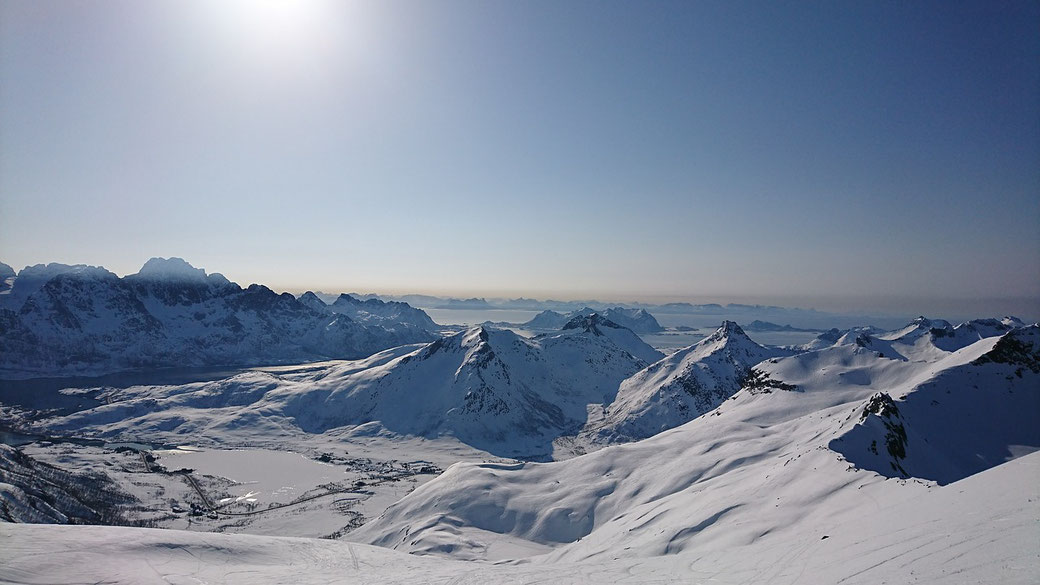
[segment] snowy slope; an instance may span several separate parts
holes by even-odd
[[[1015,344],[1011,351],[997,347],[1003,338],[988,338],[930,361],[893,360],[854,343],[761,363],[762,379],[703,417],[640,442],[612,447],[563,462],[514,466],[458,464],[391,507],[386,513],[351,535],[351,539],[413,552],[446,553],[465,558],[487,558],[497,542],[522,543],[554,549],[538,562],[596,560],[687,553],[700,558],[726,554],[735,547],[755,547],[759,541],[815,542],[825,535],[848,530],[851,537],[864,516],[937,489],[932,481],[896,479],[874,472],[870,461],[857,465],[864,448],[863,427],[876,427],[869,414],[874,395],[885,391],[902,406],[920,391],[927,402],[935,388],[950,394],[951,409],[931,422],[920,422],[921,434],[908,434],[906,453],[947,442],[960,462],[971,457],[960,450],[984,446],[985,452],[1010,457],[1040,449],[1040,428],[1035,423],[1040,374],[1023,364],[1035,363],[1040,347]],[[973,425],[946,426],[963,412],[959,406],[976,385],[988,390],[975,400],[974,414],[984,430],[960,441],[954,436]],[[832,450],[834,445],[849,444],[848,455]],[[999,457],[990,457],[985,465],[1000,463]]]
[[[131,497],[121,491],[104,474],[90,473],[71,473],[39,462],[16,449],[0,443],[0,522],[18,522],[72,524],[88,523],[97,524],[120,523],[119,506],[132,501]]]
[[[901,398],[882,391],[873,395],[858,417],[862,423],[845,436],[831,442],[830,448],[843,454],[860,468],[869,469],[890,477],[919,477],[945,484],[964,478],[1040,447],[1040,430],[1036,425],[1040,410],[1040,392],[1037,387],[1040,370],[1040,329],[1036,325],[1013,330],[998,339],[988,338],[977,343],[983,346],[992,345],[992,349],[973,361],[946,368]]]
[[[946,584],[976,583],[1027,584],[1035,582],[1040,566],[1036,551],[1036,522],[1040,515],[1040,454],[1032,454],[948,486],[922,491],[898,502],[861,500],[854,510],[860,514],[844,525],[823,514],[792,535],[765,534],[747,543],[695,553],[658,556],[632,554],[632,546],[619,558],[515,564],[488,564],[402,554],[382,548],[348,542],[114,527],[33,525],[0,523],[0,581],[15,583],[112,583],[116,584],[221,583],[421,583],[461,585],[487,583],[705,583],[757,585],[808,583],[855,585],[916,582]]]
[[[589,404],[600,406],[613,400],[621,381],[647,365],[639,356],[655,359],[660,355],[628,330],[592,317],[579,319],[572,328],[528,340],[510,331],[476,327],[417,348],[413,346],[385,351],[365,360],[283,376],[251,371],[225,380],[179,386],[134,387],[109,398],[111,403],[39,424],[51,432],[90,431],[110,436],[173,435],[214,436],[243,429],[276,433],[295,429],[318,434],[336,428],[372,425],[400,435],[431,437],[450,435],[470,445],[497,455],[545,458],[551,450],[551,440],[566,432],[574,432],[586,422]]]
[[[555,330],[562,327],[571,319],[566,315],[550,310],[544,310],[527,322],[522,325],[528,329],[548,330]]]
[[[948,351],[937,346],[934,323],[925,334],[914,328],[889,333],[846,335],[828,348],[760,361],[745,387],[704,416],[650,438],[557,463],[458,463],[349,536],[354,543],[98,527],[53,527],[0,524],[0,581],[29,583],[98,582],[399,582],[470,583],[697,582],[728,583],[1033,583],[1040,569],[1035,536],[1040,510],[1040,424],[1040,327],[1021,327]],[[478,327],[421,347],[389,350],[365,360],[282,375],[253,372],[212,383],[129,389],[111,397],[114,403],[50,422],[50,426],[159,437],[175,435],[288,434],[296,424],[317,431],[366,412],[387,418],[389,426],[480,437],[504,428],[512,447],[541,446],[539,421],[550,420],[523,391],[528,383],[538,382],[537,396],[559,398],[558,411],[566,414],[610,395],[611,380],[626,368],[608,371],[614,361],[646,366],[614,341],[630,342],[629,334],[594,317],[581,320],[557,334],[527,340],[507,332]],[[441,427],[433,413],[451,405],[462,412]],[[0,497],[22,501],[24,496],[0,484]],[[512,558],[508,565],[480,562]]]
[[[244,289],[218,274],[208,274],[177,258],[152,259],[136,274],[121,278],[102,268],[84,266],[44,265],[23,269],[14,280],[14,287],[3,297],[0,312],[0,369],[16,375],[91,373],[150,367],[249,364],[312,360],[325,357],[356,358],[396,345],[433,340],[436,335],[407,323],[395,323],[391,329],[382,326],[355,322],[344,316],[315,310],[287,294],[278,294],[258,284]]]
[[[754,365],[766,359],[788,355],[790,351],[764,347],[751,340],[737,324],[726,320],[713,334],[696,344],[681,350],[647,367],[621,383],[616,399],[606,410],[603,419],[591,422],[583,432],[598,439],[613,442],[642,439],[685,423],[715,408],[740,389]]]

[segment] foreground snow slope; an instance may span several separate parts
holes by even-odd
[[[0,582],[24,584],[120,583],[131,584],[202,583],[359,583],[424,583],[461,585],[484,583],[544,584],[591,583],[833,584],[922,583],[950,584],[975,583],[1030,584],[1040,572],[1036,535],[1040,516],[1040,454],[1032,454],[944,487],[923,490],[900,502],[878,500],[861,507],[854,521],[840,523],[829,517],[816,518],[813,529],[794,537],[767,533],[749,543],[694,551],[689,554],[639,558],[632,556],[598,559],[593,562],[557,562],[497,565],[407,555],[371,546],[334,541],[110,527],[0,524]]]
[[[932,361],[889,358],[856,342],[758,364],[762,376],[717,409],[685,425],[637,443],[608,448],[583,457],[550,464],[496,465],[458,464],[388,509],[383,515],[350,535],[351,539],[407,551],[443,554],[466,558],[495,558],[496,543],[526,543],[555,549],[538,561],[604,559],[685,553],[705,556],[775,538],[808,542],[861,522],[863,517],[937,488],[931,481],[898,479],[919,467],[912,459],[915,452],[943,453],[944,479],[964,477],[979,470],[960,449],[975,449],[988,455],[988,465],[1040,448],[1040,430],[1035,423],[1040,389],[1039,345],[1035,326],[1014,332],[1021,356],[997,347],[1007,337],[983,339],[955,352],[924,352]],[[935,387],[950,392],[950,408],[935,406],[926,416],[913,407],[915,422],[908,427],[901,454],[886,450],[888,428],[876,403],[883,392],[905,405],[918,392],[932,392]],[[973,404],[972,414],[985,432],[956,438],[972,425],[956,422],[966,402]],[[889,469],[872,460],[855,465],[871,447],[865,437],[875,435],[881,462],[897,464]],[[831,449],[832,445],[847,445],[847,457]]]

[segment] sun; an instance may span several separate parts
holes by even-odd
[[[254,37],[256,41],[273,44],[296,43],[304,40],[310,35],[318,31],[322,24],[320,17],[326,3],[320,0],[225,0],[229,10],[233,10],[233,18],[237,20],[243,34]]]
[[[343,26],[348,15],[342,9],[344,5],[330,0],[217,0],[203,4],[213,26],[213,33],[219,37],[221,46],[229,55],[266,66],[291,65],[295,62],[312,58],[318,53],[336,50],[343,34]]]

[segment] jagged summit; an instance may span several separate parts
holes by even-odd
[[[724,320],[720,326],[708,339],[713,340],[720,340],[728,338],[737,337],[747,338],[749,339],[744,331],[736,322],[728,320]]]
[[[384,301],[377,298],[367,298],[363,300],[347,293],[342,293],[329,305],[323,304],[324,308],[349,317],[354,320],[373,323],[386,327],[395,328],[397,323],[429,331],[435,331],[440,327],[422,310],[400,301]],[[307,300],[308,304],[313,304],[313,300]],[[313,295],[316,300],[320,301],[317,296]]]
[[[604,335],[600,328],[603,327],[614,329],[622,329],[621,326],[601,316],[597,313],[592,313],[587,315],[579,315],[573,318],[562,327],[562,330],[566,330],[581,329],[587,332],[597,335]]]

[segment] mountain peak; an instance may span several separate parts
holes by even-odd
[[[349,304],[358,304],[362,301],[347,293],[341,293],[333,303],[334,305]]]
[[[201,280],[206,278],[206,273],[204,269],[194,267],[183,259],[178,257],[163,258],[159,257],[153,257],[146,262],[136,276],[173,280]]]
[[[708,338],[715,341],[737,337],[746,338],[747,336],[743,329],[734,321],[724,320],[720,326],[720,327]]]
[[[601,316],[594,312],[590,314],[575,316],[562,327],[562,330],[580,329],[598,335],[604,335],[599,329],[600,326],[615,329],[621,329],[621,326]]]

